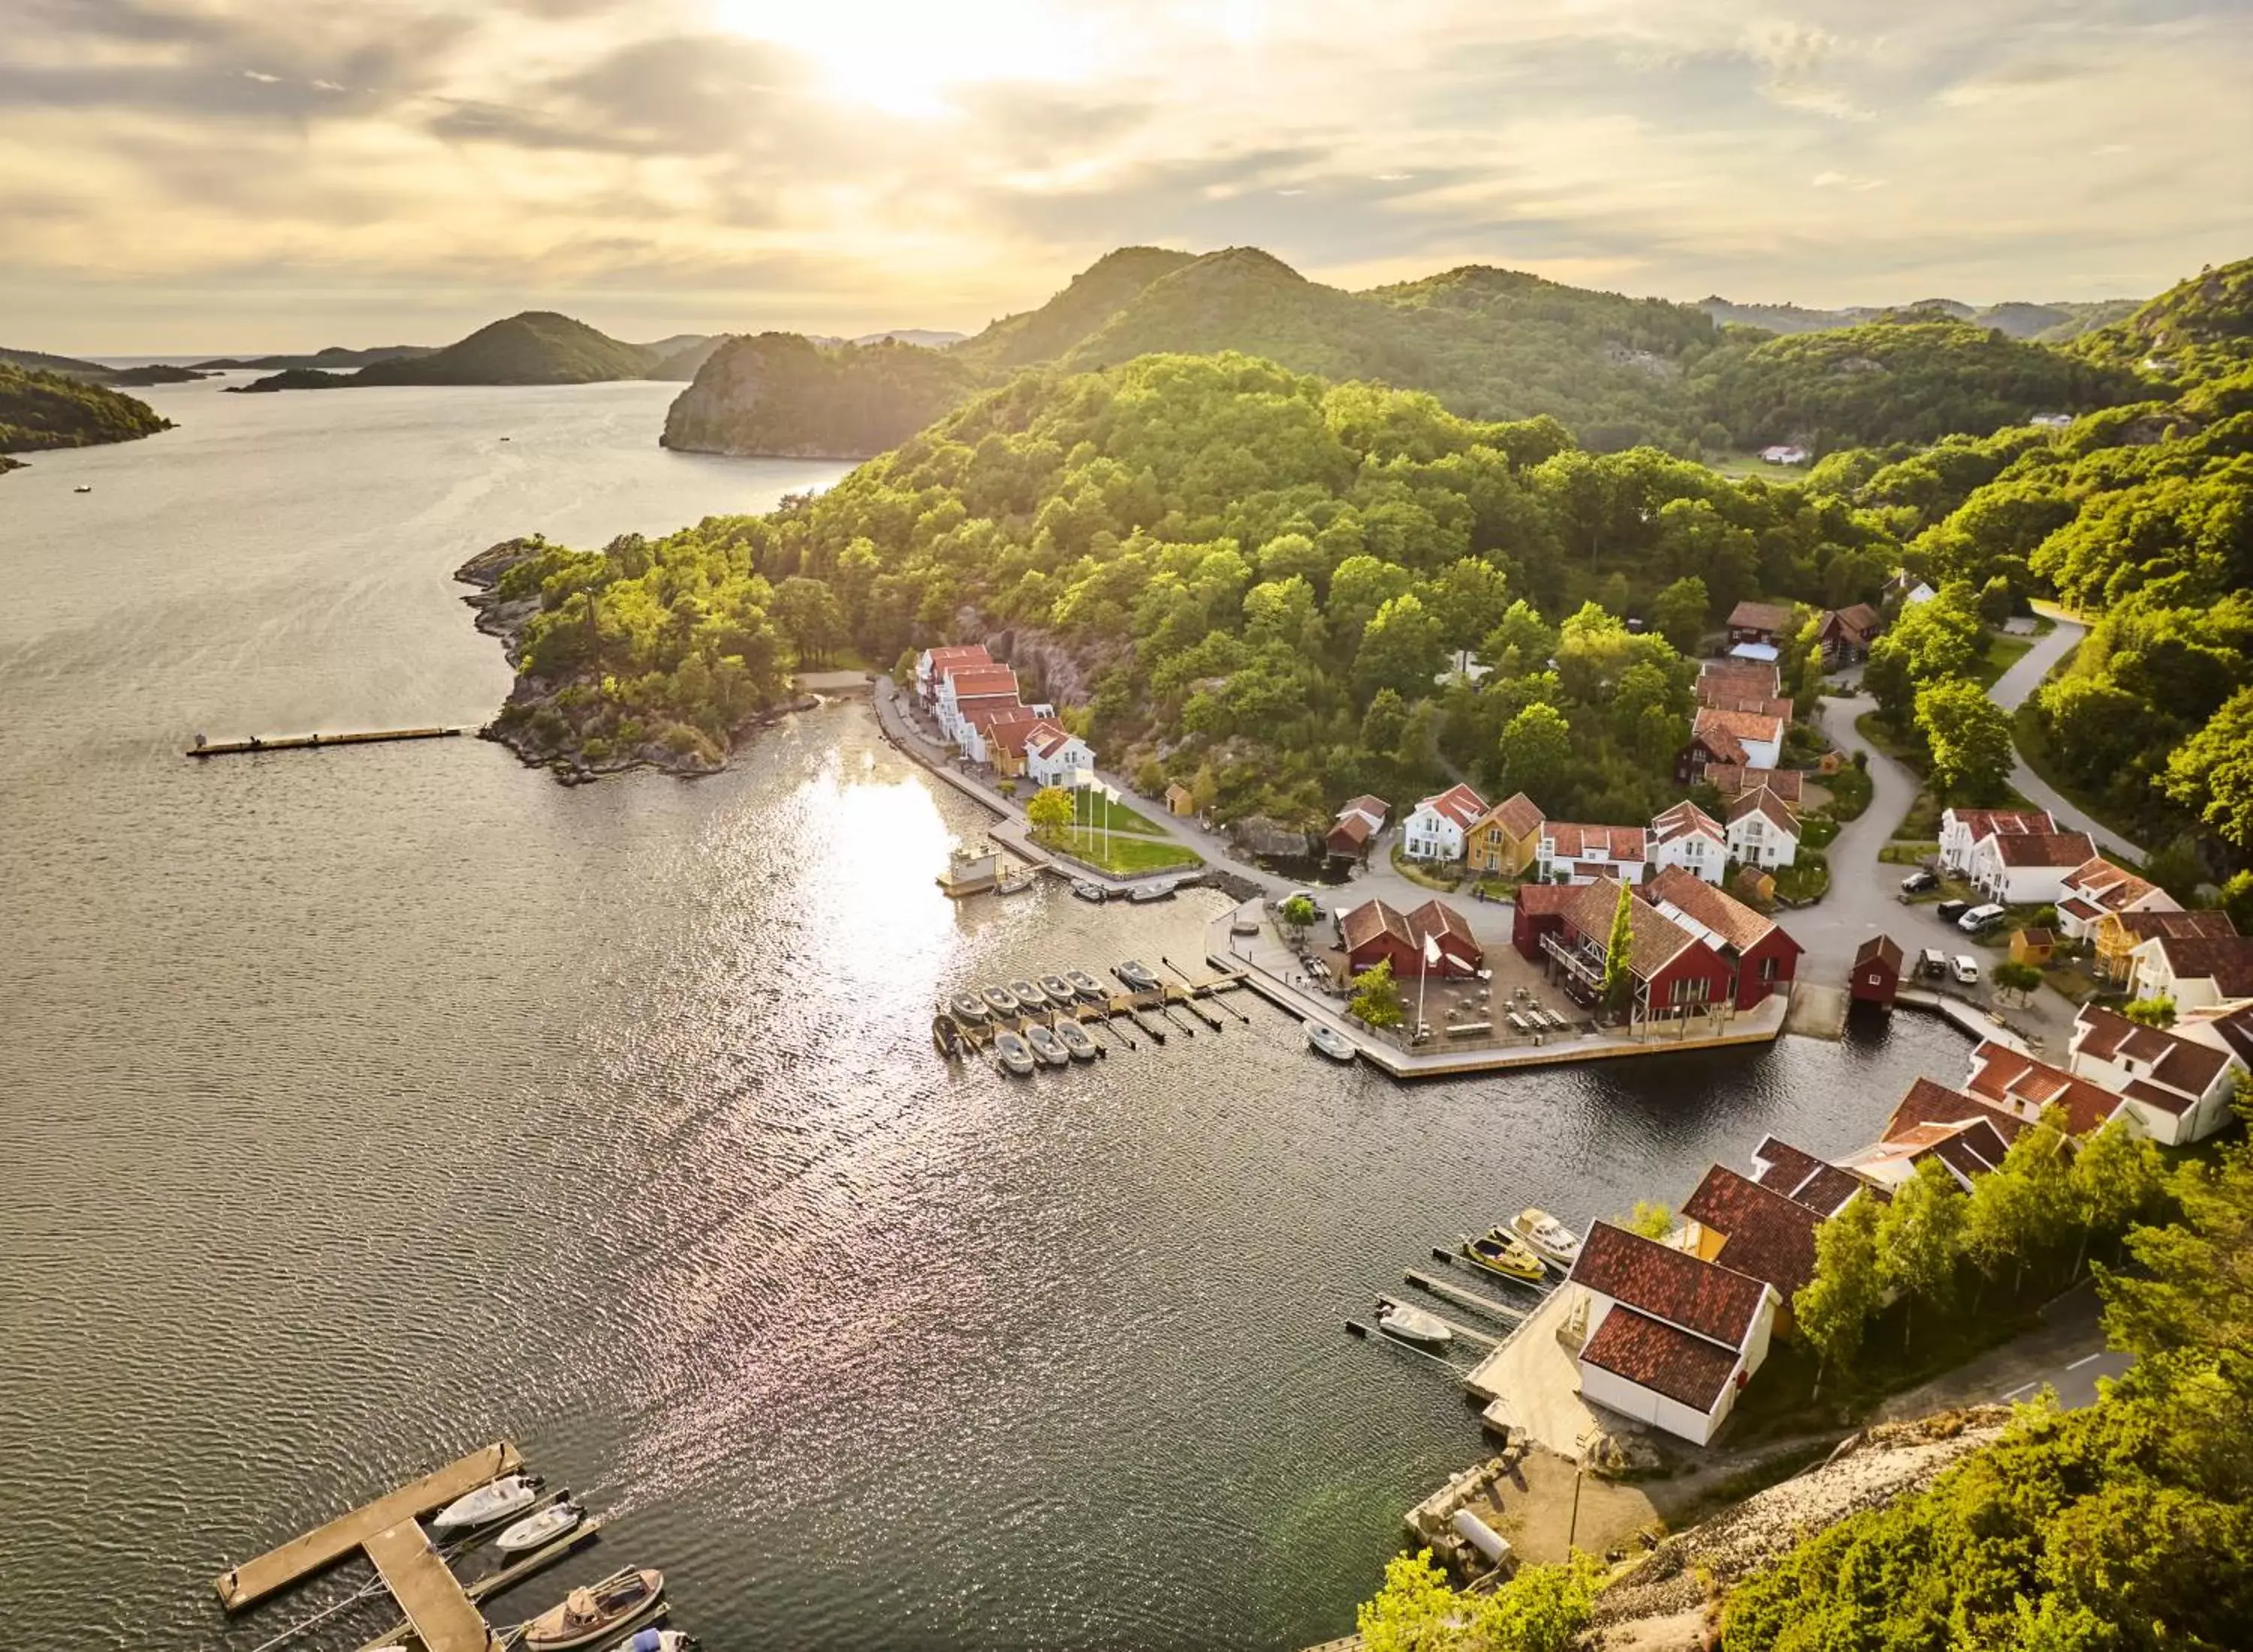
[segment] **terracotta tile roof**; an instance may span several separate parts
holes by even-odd
[[[1763,940],[1778,927],[1774,920],[1734,898],[1721,889],[1705,882],[1684,868],[1664,868],[1643,891],[1651,903],[1670,905],[1741,954]]]
[[[1357,812],[1346,812],[1340,815],[1326,835],[1328,840],[1335,840],[1342,838],[1357,846],[1365,842],[1375,835],[1378,829],[1367,816]]]
[[[1340,818],[1357,812],[1367,815],[1381,824],[1389,816],[1391,806],[1387,801],[1370,794],[1363,794],[1347,800],[1340,808],[1337,814]]]
[[[1974,1096],[2004,1106],[2031,1124],[2047,1105],[2062,1109],[2068,1135],[2079,1136],[2099,1128],[2118,1108],[2120,1098],[2110,1091],[1989,1040],[1973,1050],[1966,1088]]]
[[[1740,763],[1708,763],[1704,771],[1704,779],[1726,800],[1742,792],[1763,786],[1788,805],[1798,806],[1803,800],[1804,777],[1800,771],[1749,766]]]
[[[1539,828],[1545,820],[1544,812],[1520,791],[1489,810],[1487,818],[1498,823],[1514,838],[1522,838]]]
[[[1724,709],[1709,706],[1699,708],[1692,726],[1695,735],[1710,742],[1718,735],[1726,735],[1742,751],[1744,742],[1781,742],[1784,731],[1782,717],[1771,714]],[[1733,762],[1742,761],[1741,755],[1726,759]]]
[[[950,668],[938,673],[952,684],[956,699],[1006,693],[1014,696],[1018,693],[1019,687],[1014,669],[1004,666],[973,665],[965,667]]]
[[[1728,698],[1775,698],[1780,688],[1780,672],[1775,664],[1731,661],[1705,663],[1695,685],[1699,703],[1710,703],[1709,695]]]
[[[1834,1215],[1857,1193],[1866,1193],[1882,1201],[1889,1196],[1882,1189],[1873,1188],[1844,1168],[1825,1162],[1789,1195],[1794,1202],[1824,1217]]]
[[[1571,1280],[1642,1313],[1733,1349],[1742,1348],[1767,1293],[1763,1284],[1752,1277],[1600,1221],[1593,1225],[1569,1276]]]
[[[1995,852],[2005,866],[2018,868],[2068,868],[2081,865],[2094,853],[2094,844],[2086,833],[2075,832],[2046,833],[1998,833],[1994,838]]]
[[[2087,900],[2075,896],[2059,903],[2059,910],[2085,922],[2103,917],[2102,910]]]
[[[1381,900],[1370,900],[1343,913],[1338,920],[1346,951],[1353,952],[1384,935],[1390,935],[1412,949],[1418,943],[1401,914]]]
[[[2237,932],[2227,914],[2218,910],[2176,911],[2149,910],[2141,911],[2115,913],[2113,917],[2129,935],[2142,942],[2157,937],[2225,938],[2236,936]]]
[[[1434,897],[1406,914],[1406,921],[1411,931],[1419,941],[1428,935],[1437,935],[1443,945],[1453,943],[1468,945],[1475,957],[1479,944],[1468,922],[1461,914]]]
[[[930,664],[935,673],[943,674],[945,667],[993,663],[990,653],[985,645],[957,645],[935,647],[927,651]]]
[[[1647,858],[1649,833],[1645,827],[1550,822],[1545,825],[1543,837],[1552,847],[1552,858],[1566,860],[1603,859],[1623,862],[1642,862]]]
[[[1659,844],[1669,843],[1685,836],[1701,835],[1718,842],[1726,840],[1722,826],[1691,802],[1685,800],[1671,806],[1655,818],[1650,829],[1651,835]]]
[[[1757,695],[1709,694],[1700,696],[1699,703],[1702,708],[1737,714],[1773,717],[1788,723],[1795,714],[1794,703],[1788,698]]]
[[[2102,1061],[2131,1061],[2141,1065],[2144,1077],[2181,1094],[2186,1102],[2202,1095],[2227,1067],[2230,1057],[2226,1049],[2173,1032],[2142,1026],[2110,1010],[2085,1004],[2077,1014],[2075,1049]]]
[[[1761,815],[1795,839],[1800,834],[1800,822],[1791,809],[1769,790],[1762,787],[1740,792],[1726,812],[1731,825],[1756,813]]]
[[[1881,1139],[1889,1142],[1898,1140],[1905,1131],[1924,1123],[1956,1124],[1982,1119],[1994,1127],[2006,1146],[2026,1126],[2019,1117],[1976,1097],[1921,1077],[1914,1082],[1889,1119]]]
[[[1459,784],[1440,793],[1420,799],[1419,808],[1429,807],[1466,830],[1485,813],[1487,805],[1478,793],[1468,785]]]
[[[1731,611],[1726,623],[1732,629],[1748,629],[1773,632],[1785,630],[1791,624],[1792,610],[1788,606],[1747,600],[1739,603]]]
[[[1765,1136],[1753,1152],[1753,1161],[1761,1172],[1754,1178],[1762,1185],[1786,1195],[1813,1174],[1824,1161],[1771,1134]]]
[[[2067,875],[2064,881],[2065,889],[2107,910],[2121,910],[2157,892],[2157,886],[2144,878],[2099,857],[2092,857]]]
[[[1722,1265],[1773,1285],[1786,1301],[1814,1276],[1816,1263],[1816,1229],[1821,1219],[1813,1209],[1722,1166],[1713,1165],[1680,1209],[1683,1216],[1726,1237],[1715,1259]]]
[[[2163,935],[2154,943],[2167,963],[2170,972],[2177,980],[2212,979],[2221,997],[2230,999],[2253,996],[2253,939],[2233,935],[2226,938],[2204,937],[2181,938]]]
[[[1574,903],[1582,893],[1581,889],[1572,885],[1547,883],[1526,883],[1518,888],[1515,899],[1517,907],[1532,916],[1551,916],[1564,912]]]
[[[1040,721],[1038,714],[1010,698],[972,702],[962,713],[964,721],[990,735],[1011,729],[1019,736],[1012,750],[1022,749],[1023,733]]]
[[[1983,1120],[1959,1126],[1929,1151],[1969,1180],[1999,1166],[2008,1148],[1992,1126]]]
[[[1872,962],[1880,962],[1897,972],[1905,960],[1903,951],[1888,935],[1880,933],[1869,938],[1858,949],[1853,964],[1857,970]]]
[[[1648,980],[1698,940],[1691,931],[1672,922],[1643,900],[1629,898],[1629,972],[1638,979]],[[1562,910],[1566,925],[1600,948],[1608,946],[1621,884],[1609,877],[1599,875],[1574,890],[1575,900]]]
[[[1944,819],[1950,818],[1968,829],[1971,841],[1975,844],[1998,833],[2027,833],[2054,834],[2057,829],[2054,820],[2046,811],[1961,810],[1952,808],[1944,812]]]
[[[1580,1353],[1583,1361],[1703,1413],[1710,1413],[1723,1397],[1737,1367],[1738,1354],[1621,1306],[1609,1312]]]

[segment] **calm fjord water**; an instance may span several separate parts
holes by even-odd
[[[492,540],[534,528],[582,545],[771,502],[840,466],[691,458],[655,449],[667,386],[227,397],[207,383],[148,393],[182,428],[140,444],[36,459],[0,489],[0,1117],[10,1168],[0,1211],[0,1619],[12,1642],[248,1648],[287,1612],[223,1627],[207,1590],[213,1572],[420,1468],[506,1432],[549,1475],[619,1512],[597,1549],[512,1599],[529,1613],[574,1581],[631,1561],[667,1569],[679,1621],[713,1647],[1291,1648],[1342,1631],[1394,1543],[1404,1507],[1478,1453],[1476,1419],[1448,1384],[1339,1332],[1433,1242],[1538,1202],[1576,1222],[1686,1189],[1708,1158],[1738,1161],[1771,1127],[1817,1151],[1854,1144],[1915,1072],[1953,1067],[1961,1041],[1911,1018],[1873,1044],[1812,1044],[1406,1090],[1316,1062],[1280,1015],[1023,1084],[939,1065],[924,1031],[941,990],[1029,970],[1193,951],[1210,896],[1121,914],[1045,895],[952,907],[931,886],[949,839],[982,826],[841,706],[794,719],[706,784],[637,777],[568,791],[474,741],[189,763],[178,751],[196,728],[223,734],[483,721],[507,689],[499,646],[471,630],[449,571]]]

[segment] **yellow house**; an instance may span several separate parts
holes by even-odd
[[[1195,797],[1189,788],[1178,783],[1168,785],[1165,794],[1166,805],[1170,814],[1179,817],[1192,816],[1196,812]]]
[[[2013,931],[2009,946],[2010,956],[2013,962],[2040,965],[2049,963],[2054,949],[2054,937],[2047,929],[2028,928]]]
[[[1542,811],[1521,791],[1492,806],[1470,826],[1466,835],[1465,861],[1472,872],[1521,876],[1536,857],[1545,820]]]

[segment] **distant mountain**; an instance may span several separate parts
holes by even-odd
[[[725,338],[668,412],[661,445],[683,450],[804,457],[863,457],[885,450],[949,411],[980,386],[980,374],[952,354],[893,342],[824,348],[797,334],[772,333]]]
[[[848,342],[863,346],[886,342],[895,342],[936,349],[945,348],[965,339],[968,336],[958,331],[924,329],[902,328],[863,334],[853,338]]]
[[[375,363],[430,355],[436,347],[415,345],[398,345],[355,349],[333,345],[309,354],[283,354],[243,359],[220,359],[194,364],[205,371],[316,369],[341,372]]]
[[[2229,373],[2253,358],[2253,257],[2219,267],[2208,267],[2111,324],[2092,331],[2075,342],[2075,352],[2091,360],[2154,372],[2178,384],[2191,385]]]
[[[2063,341],[2132,311],[2138,305],[2135,300],[2062,301],[2043,303],[2008,302],[1980,309],[1956,300],[1937,297],[1895,307],[1859,306],[1831,310],[1805,309],[1791,304],[1740,303],[1710,295],[1697,305],[1719,324],[1753,326],[1782,334],[1841,329],[1892,317],[1911,316],[1956,319],[2000,331],[2009,338],[2053,343]]]
[[[107,443],[136,439],[172,427],[139,400],[81,378],[0,362],[0,454]]]
[[[156,365],[121,368],[97,362],[35,352],[0,349],[0,364],[49,373],[92,383],[129,387],[191,381],[209,376],[206,373],[175,366]]]
[[[644,348],[609,338],[584,324],[554,312],[530,311],[488,324],[457,343],[429,352],[375,361],[334,382],[345,385],[533,385],[582,383],[647,378],[659,364]],[[242,388],[262,390],[329,387],[310,379],[284,374]]]
[[[659,345],[674,346],[658,353],[655,365],[646,376],[658,380],[692,382],[704,364],[731,336],[725,334],[705,336],[690,336],[659,341]],[[643,348],[658,351],[659,345],[649,345]]]

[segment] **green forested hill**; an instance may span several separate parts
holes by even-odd
[[[28,370],[0,362],[0,452],[19,452],[128,441],[172,427],[141,401],[107,387],[58,373]]]
[[[895,446],[957,405],[979,382],[975,369],[950,354],[893,342],[822,349],[798,334],[768,333],[726,339],[696,373],[693,390],[676,398],[668,412],[663,445],[691,450],[798,457],[860,457]]]
[[[1116,249],[1073,278],[1067,287],[1038,309],[1002,318],[953,349],[962,358],[987,367],[1016,367],[1059,359],[1094,333],[1154,282],[1196,261],[1191,254],[1150,247],[1131,247]]]
[[[2253,358],[2253,257],[2205,270],[2168,289],[2119,321],[2089,332],[2075,343],[2076,352],[2089,359],[2117,367],[2150,363],[2150,371],[2187,386],[2227,374]]]
[[[531,311],[494,322],[454,344],[435,351],[373,361],[348,374],[334,375],[331,382],[345,386],[385,385],[525,385],[583,383],[649,377],[660,364],[643,347],[617,341],[575,319],[552,312]],[[299,367],[242,388],[280,390],[328,387]]]

